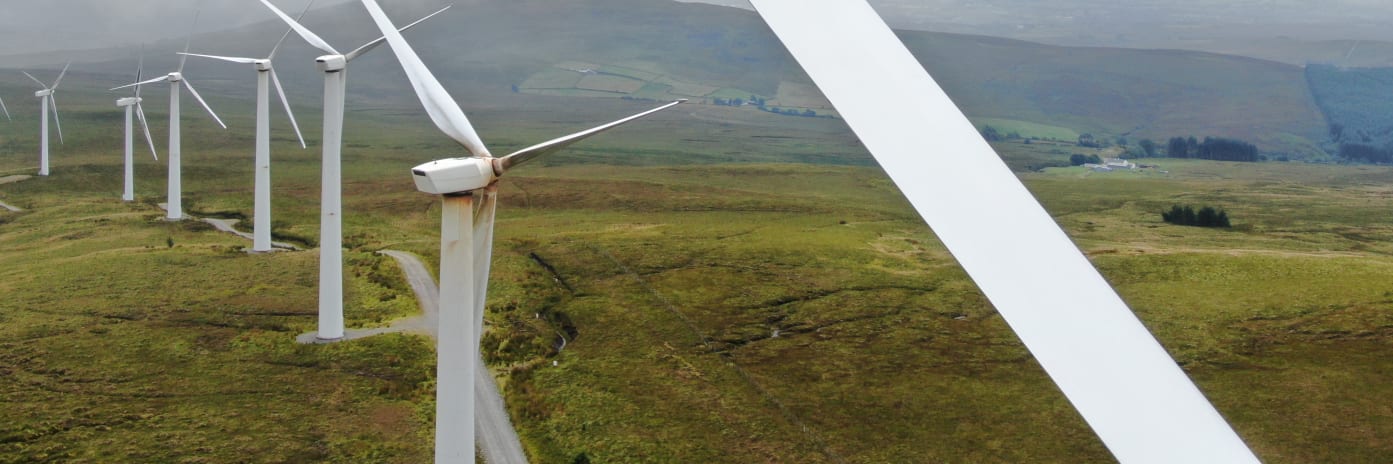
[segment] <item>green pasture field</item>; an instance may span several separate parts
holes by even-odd
[[[513,173],[503,181],[484,350],[533,462],[740,462],[1109,462],[1109,454],[891,183],[837,121],[722,113],[695,104],[640,122]],[[120,203],[120,115],[97,86],[76,79],[63,104],[67,144],[54,148],[54,176],[0,186],[0,199],[27,211],[0,214],[0,385],[0,462],[422,462],[431,455],[434,364],[431,340],[405,334],[323,346],[297,346],[294,336],[314,329],[319,181],[317,130],[307,129],[312,148],[301,151],[283,126],[277,126],[273,165],[276,232],[312,250],[248,256],[245,242],[196,223],[162,221],[163,165],[139,155],[137,203]],[[1090,173],[1077,168],[1022,168],[1067,159],[1075,146],[1000,144],[1008,162],[1266,463],[1381,462],[1393,459],[1393,357],[1393,287],[1385,277],[1393,270],[1393,169],[1385,167],[1155,160],[1162,168],[1142,173]],[[415,192],[407,170],[418,162],[461,153],[413,109],[350,112],[345,140],[345,231],[349,325],[380,326],[416,310],[396,265],[373,252],[398,248],[437,264],[439,199]],[[185,205],[192,214],[251,217],[251,114],[248,104],[214,97],[233,130],[223,132],[185,105]],[[650,103],[580,99],[565,112],[542,111],[541,97],[511,94],[471,114],[497,154],[644,109]],[[33,173],[37,102],[7,102],[17,121],[0,127],[0,175]],[[1235,222],[1231,231],[1165,225],[1159,212],[1177,203],[1221,207]],[[315,109],[300,109],[302,127],[319,128]],[[152,121],[164,121],[163,104],[147,103]]]

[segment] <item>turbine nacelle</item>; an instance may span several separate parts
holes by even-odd
[[[181,72],[172,72],[167,75],[167,81],[172,83],[176,83],[182,81],[183,77]]]
[[[495,158],[468,157],[444,159],[426,163],[413,168],[412,172],[417,189],[425,193],[440,195],[458,195],[485,188],[494,183],[500,176]]]
[[[348,61],[344,55],[325,55],[316,58],[316,67],[322,72],[338,72],[345,69]]]
[[[267,72],[272,70],[273,68],[271,60],[267,59],[262,59],[252,62],[258,72]]]
[[[54,90],[50,89],[46,89],[35,92],[35,97],[40,98],[48,97],[54,93]]]
[[[143,101],[143,99],[136,97],[125,97],[117,100],[116,105],[119,107],[126,107],[135,105]]]

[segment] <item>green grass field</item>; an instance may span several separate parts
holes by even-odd
[[[887,179],[838,123],[692,106],[598,138],[504,179],[485,350],[528,451],[536,462],[568,462],[582,454],[595,462],[1107,462],[1108,453]],[[148,461],[421,462],[432,452],[433,346],[425,338],[397,335],[337,345],[299,346],[292,339],[315,326],[315,251],[250,256],[240,250],[248,244],[195,223],[165,223],[156,207],[165,185],[162,165],[140,157],[136,204],[119,203],[119,121],[96,86],[75,79],[64,109],[68,143],[54,149],[54,177],[0,186],[0,200],[28,209],[0,216],[0,375],[0,462]],[[1393,335],[1393,289],[1380,276],[1393,270],[1389,191],[1393,168],[1158,160],[1161,169],[1139,173],[1090,173],[1077,168],[1052,168],[1079,148],[1011,143],[997,148],[1266,463],[1381,462],[1393,457],[1389,348]],[[414,191],[406,170],[419,162],[458,152],[415,112],[351,112],[344,154],[349,324],[375,327],[414,311],[414,302],[393,263],[372,253],[385,248],[411,251],[437,262],[439,200]],[[194,213],[251,215],[249,107],[214,97],[235,130],[223,133],[193,114],[186,115],[185,206]],[[557,114],[538,97],[512,93],[472,114],[497,152],[647,107],[643,103],[592,100]],[[311,242],[317,237],[318,149],[298,150],[282,126],[275,149],[276,232]],[[0,175],[33,172],[35,121],[32,115],[0,128]],[[1174,203],[1213,204],[1229,211],[1236,228],[1222,231],[1164,225],[1158,213]],[[33,101],[11,106],[16,116],[38,113]],[[318,127],[312,110],[302,110],[302,126]],[[152,121],[165,118],[151,103]]]

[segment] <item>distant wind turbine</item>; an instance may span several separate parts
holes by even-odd
[[[181,146],[180,107],[181,85],[189,91],[219,126],[226,130],[225,124],[202,98],[182,73],[187,59],[187,55],[194,31],[191,31],[177,70],[161,77],[111,89],[113,90],[166,81],[170,83],[169,142],[168,155],[169,159],[168,176],[167,220],[175,221],[183,219],[182,208],[181,175]],[[200,11],[195,12],[193,23],[196,27]]]
[[[33,95],[41,100],[41,136],[40,165],[39,176],[46,176],[50,175],[49,164],[49,138],[48,117],[51,110],[61,144],[63,140],[60,120],[54,95],[67,71],[71,63],[68,62],[50,87],[27,72],[23,73],[29,78],[40,85],[42,89]]]
[[[124,142],[124,186],[122,199],[127,202],[134,201],[134,151],[133,116],[138,118],[143,130],[144,135],[153,157],[158,161],[158,156],[149,129],[147,120],[143,110],[140,85],[134,85],[133,96],[124,98],[118,99],[115,105],[125,109]],[[143,64],[143,54],[137,69],[135,81],[140,82],[142,78]]]
[[[270,127],[269,112],[269,85],[273,83],[302,147],[307,147],[289,104],[282,85],[273,68],[273,61],[280,47],[293,30],[289,28],[271,50],[268,56],[262,59],[220,56],[184,53],[184,55],[201,57],[236,63],[254,65],[257,71],[257,90],[255,160],[255,182],[253,236],[253,252],[272,252],[271,221]],[[311,0],[305,7],[300,16],[307,12],[314,2]]]
[[[473,462],[475,455],[474,385],[492,249],[493,229],[497,200],[497,180],[506,172],[526,162],[554,152],[594,135],[675,106],[686,100],[678,100],[648,111],[584,131],[532,146],[500,158],[492,156],[459,106],[428,69],[374,0],[361,0],[395,53],[430,118],[440,130],[463,146],[472,157],[440,160],[418,166],[412,170],[418,190],[443,197],[439,308],[436,436],[435,463]]]
[[[320,340],[336,340],[344,337],[343,293],[341,156],[347,64],[383,43],[384,38],[375,39],[346,54],[340,53],[321,38],[266,0],[260,1],[284,21],[308,43],[329,54],[316,58],[317,66],[325,75],[323,113],[321,218],[320,243],[319,317],[316,338]],[[450,8],[448,6],[402,28],[406,30]]]

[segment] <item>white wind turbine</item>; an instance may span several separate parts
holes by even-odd
[[[750,0],[756,9],[845,119],[850,126],[1115,457],[1123,463],[1258,463],[1252,452],[983,138],[866,0]]]
[[[124,98],[118,99],[115,105],[125,109],[124,142],[124,184],[122,200],[127,202],[134,201],[134,150],[133,117],[138,118],[142,127],[145,138],[153,156],[158,162],[158,158],[149,129],[147,120],[143,110],[140,85],[134,87],[133,96]],[[143,55],[138,66],[135,82],[140,82],[142,78],[143,60]]]
[[[270,129],[269,110],[269,86],[273,83],[302,147],[307,147],[289,104],[282,85],[273,68],[273,61],[280,47],[292,31],[288,29],[271,50],[268,56],[262,59],[220,56],[186,53],[183,55],[202,57],[236,63],[253,65],[257,71],[256,139],[255,144],[255,180],[253,238],[253,252],[272,252],[271,221]],[[311,0],[304,9],[306,13],[314,1]]]
[[[225,124],[202,98],[182,73],[186,63],[193,32],[191,32],[177,70],[161,77],[111,89],[113,90],[166,81],[170,83],[170,93],[168,167],[167,220],[174,221],[183,219],[182,209],[181,166],[181,151],[180,100],[182,88],[187,88],[218,125],[226,129]],[[198,19],[197,11],[194,20],[196,26]]]
[[[23,73],[41,86],[42,90],[36,92],[34,96],[41,100],[41,136],[40,165],[39,176],[48,176],[50,172],[49,167],[49,137],[48,118],[51,108],[61,145],[63,140],[60,120],[54,95],[71,63],[68,63],[51,86],[45,84],[27,72]]]
[[[340,53],[321,38],[266,0],[260,1],[271,10],[310,44],[329,54],[316,58],[317,68],[325,74],[323,113],[321,219],[320,242],[319,317],[316,338],[320,340],[338,340],[344,336],[343,292],[341,170],[341,156],[347,65],[351,61],[380,45],[385,38],[375,39],[346,54]],[[450,8],[447,6],[400,29],[406,30]]]
[[[437,398],[435,453],[437,463],[473,462],[475,454],[474,386],[492,248],[493,229],[497,200],[497,180],[507,171],[530,160],[554,152],[594,135],[680,104],[682,100],[591,129],[532,146],[500,158],[491,155],[462,110],[424,64],[374,0],[362,0],[396,55],[429,116],[440,130],[463,146],[473,157],[440,160],[415,167],[412,172],[417,186],[423,192],[442,195],[443,205],[439,304]]]

